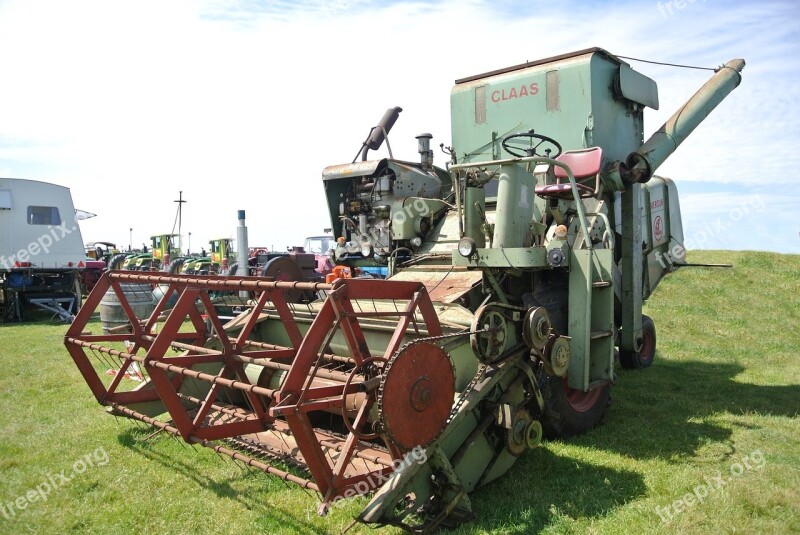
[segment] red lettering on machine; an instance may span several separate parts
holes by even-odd
[[[491,100],[496,103],[517,98],[537,95],[539,91],[538,84],[539,83],[533,82],[527,85],[523,85],[518,88],[514,87],[507,89],[496,90],[491,93]]]

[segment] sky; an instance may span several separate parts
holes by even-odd
[[[389,137],[395,158],[418,161],[416,134],[431,132],[433,148],[450,144],[449,94],[455,79],[584,48],[601,47],[616,55],[711,68],[738,57],[746,60],[742,82],[656,172],[674,179],[679,189],[686,246],[690,249],[731,249],[800,254],[800,152],[796,147],[800,120],[800,2],[727,2],[708,0],[559,2],[483,0],[404,1],[316,0],[305,1],[207,0],[0,0],[0,176],[51,182],[70,187],[76,207],[98,215],[80,223],[84,241],[107,241],[139,247],[150,235],[173,232],[179,191],[185,201],[182,212],[183,245],[197,251],[213,237],[236,237],[237,210],[246,210],[250,245],[282,250],[330,227],[320,173],[326,166],[352,162],[368,132],[391,106],[404,108]],[[709,78],[712,72],[630,61],[633,68],[658,82],[661,107],[644,113],[646,138]],[[447,157],[437,150],[434,164],[444,167]],[[385,147],[370,157],[387,157]]]

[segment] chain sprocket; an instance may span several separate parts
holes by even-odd
[[[405,345],[390,358],[383,372],[378,394],[378,412],[381,429],[394,444],[401,448],[408,450],[418,446],[425,447],[437,438],[446,423],[449,416],[455,394],[455,371],[449,355],[443,348],[430,341],[425,340]]]

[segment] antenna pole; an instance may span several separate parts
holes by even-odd
[[[188,202],[182,198],[182,191],[179,191],[179,199],[174,201],[174,202],[178,203],[178,209],[177,213],[178,217],[178,238],[179,248],[183,249],[182,248],[182,237],[181,233],[182,215],[182,204]]]

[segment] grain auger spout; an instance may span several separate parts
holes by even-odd
[[[721,66],[711,78],[682,106],[638,149],[627,157],[626,162],[627,171],[622,174],[622,178],[626,183],[645,182],[651,178],[656,170],[712,111],[723,100],[739,85],[745,64],[744,59],[734,59]]]
[[[366,524],[399,526],[419,534],[473,519],[472,491],[503,476],[544,437],[568,437],[590,431],[604,420],[618,368],[648,368],[657,354],[653,319],[642,314],[642,303],[683,256],[674,252],[683,239],[677,190],[672,180],[651,174],[738,81],[743,60],[731,61],[643,146],[643,110],[658,107],[657,84],[605,50],[592,48],[456,80],[451,92],[452,145],[446,170],[434,165],[429,133],[416,135],[419,162],[376,156],[401,110],[390,108],[351,162],[325,168],[321,175],[337,246],[329,255],[337,265],[324,283],[284,282],[268,277],[213,277],[110,271],[102,276],[66,335],[66,346],[97,400],[115,414],[138,420],[318,493],[320,514],[327,514],[334,502],[361,494],[372,497],[357,519]],[[90,320],[102,301],[118,303],[123,317],[108,333],[92,334]],[[130,288],[156,284],[164,295],[152,311],[137,317]],[[238,295],[240,310],[220,305],[219,296]],[[516,473],[529,486],[537,485],[537,473]],[[124,378],[132,373],[141,380],[133,386]]]

